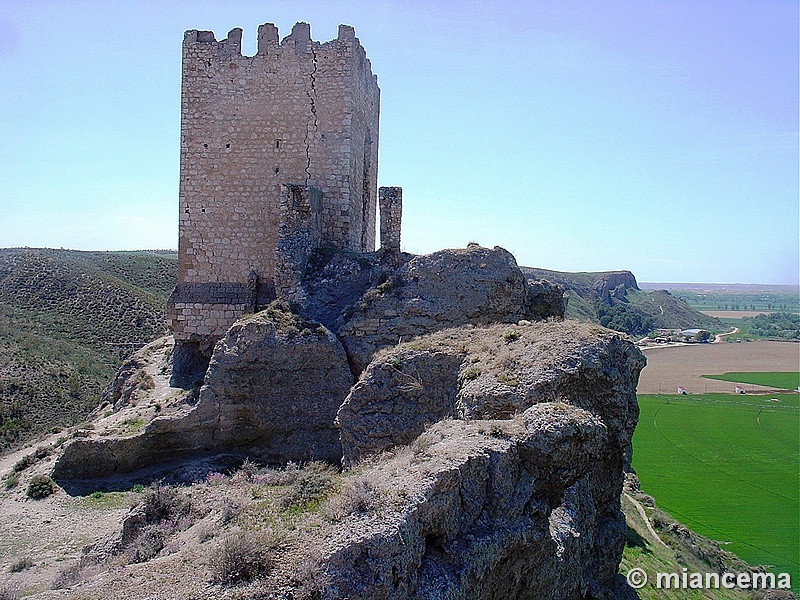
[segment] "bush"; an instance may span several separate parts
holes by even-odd
[[[480,376],[481,372],[479,368],[473,366],[469,366],[463,371],[462,375],[464,380],[469,381],[476,379]]]
[[[39,447],[32,453],[25,456],[15,463],[13,467],[13,471],[18,473],[33,465],[40,460],[48,456],[50,452],[46,447]]]
[[[19,480],[19,475],[15,472],[13,472],[6,476],[3,484],[6,490],[8,490],[14,487],[18,484]]]
[[[325,503],[325,513],[334,521],[339,521],[352,514],[360,513],[364,514],[376,512],[380,507],[381,499],[376,480],[366,476],[361,476],[345,483],[339,494],[332,497]]]
[[[145,522],[149,524],[158,524],[166,521],[175,523],[190,516],[192,511],[191,502],[187,497],[172,487],[162,485],[157,481],[149,488],[142,501]]]
[[[284,501],[286,507],[294,505],[303,506],[318,501],[333,488],[333,468],[323,463],[313,462],[308,464],[292,485],[291,489],[288,496]]]
[[[9,568],[9,573],[18,573],[23,571],[35,565],[29,557],[25,557],[18,560],[12,564]]]
[[[32,499],[36,500],[46,498],[55,492],[55,485],[53,481],[49,476],[43,475],[37,475],[31,478],[27,491],[27,496]]]
[[[248,582],[266,576],[271,569],[274,561],[274,554],[278,547],[276,539],[268,532],[242,532],[238,534],[231,534],[225,537],[217,550],[212,556],[211,563],[213,573],[212,582],[224,585],[231,585],[242,582]]]
[[[164,548],[165,542],[165,531],[158,525],[151,525],[141,530],[134,540],[126,548],[125,553],[129,558],[132,563],[143,563],[153,558]]]
[[[60,571],[53,583],[51,587],[54,590],[66,589],[75,585],[81,580],[81,568],[80,564],[74,564]]]

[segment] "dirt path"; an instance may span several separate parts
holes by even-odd
[[[642,372],[637,389],[639,393],[675,393],[678,386],[686,387],[690,393],[724,392],[733,394],[736,383],[702,378],[701,375],[720,374],[728,372],[746,372],[797,371],[800,366],[800,343],[761,341],[758,342],[703,344],[689,344],[681,346],[649,348],[645,354],[649,363]],[[745,389],[754,392],[771,392],[773,388],[745,384]]]
[[[731,331],[725,333],[717,334],[714,339],[712,343],[719,343],[723,341],[722,337],[733,335],[739,332],[740,331],[738,327],[733,327]]]
[[[669,547],[663,541],[653,527],[643,507],[639,502],[626,492],[623,492],[624,496],[628,499],[635,508],[642,519],[654,541],[665,547]]]

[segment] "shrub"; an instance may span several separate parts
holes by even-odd
[[[248,582],[266,576],[272,568],[275,553],[279,546],[276,537],[268,532],[242,532],[238,534],[230,534],[225,537],[211,559],[212,573],[212,582],[224,585],[231,585],[242,582]]]
[[[25,470],[37,462],[36,452],[23,457],[13,465],[13,471],[18,473]]]
[[[291,489],[288,496],[284,501],[286,507],[294,505],[303,506],[320,500],[333,486],[333,471],[331,467],[323,463],[313,462],[307,466],[292,485]]]
[[[9,568],[9,573],[18,573],[23,571],[35,565],[29,557],[25,557],[18,560],[12,564]]]
[[[81,578],[81,568],[80,564],[74,564],[68,567],[67,567],[60,572],[52,584],[52,589],[56,590],[69,588],[79,582]]]
[[[7,475],[4,481],[4,486],[6,490],[8,490],[14,487],[18,484],[19,480],[19,476],[16,472],[12,472]]]
[[[220,522],[224,525],[229,523],[241,514],[242,510],[240,506],[234,503],[227,498],[223,498],[221,505]]]
[[[503,338],[506,343],[510,343],[519,339],[522,335],[518,332],[513,330],[508,330],[503,334]]]
[[[144,562],[156,556],[165,545],[167,537],[175,532],[188,529],[193,523],[193,515],[191,502],[184,494],[157,481],[147,491],[138,505],[132,509],[123,522],[123,530],[122,537],[125,542],[125,553],[132,562]]]
[[[125,553],[132,563],[143,563],[155,557],[163,548],[165,544],[165,531],[158,525],[151,525],[142,529],[136,537],[127,547]]]
[[[479,377],[482,371],[478,368],[473,366],[469,366],[464,370],[462,375],[464,380],[470,381],[475,379]]]
[[[192,509],[190,500],[184,495],[171,487],[163,485],[159,482],[154,482],[142,500],[145,522],[149,524],[156,524],[166,521],[176,522],[190,516]]]
[[[55,490],[55,485],[53,481],[49,476],[43,475],[36,475],[31,478],[27,491],[27,496],[32,499],[36,500],[45,498],[51,495]]]
[[[380,497],[375,480],[368,477],[362,476],[345,483],[340,493],[329,499],[325,506],[325,511],[332,520],[338,521],[352,514],[359,513],[364,514],[374,512],[380,507]]]

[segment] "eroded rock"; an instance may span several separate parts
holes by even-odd
[[[639,373],[645,364],[643,354],[621,335],[598,327],[570,322],[556,322],[522,325],[464,326],[422,336],[380,352],[368,367],[339,410],[338,416],[346,464],[355,463],[367,455],[407,442],[426,427],[445,417],[465,419],[505,419],[521,413],[536,403],[558,401],[587,409],[601,418],[622,449],[629,444],[638,416],[635,391]]]
[[[615,441],[597,415],[583,409],[558,402],[546,402],[527,409],[517,419],[501,421],[441,421],[425,431],[426,444],[415,444],[386,459],[365,467],[359,477],[377,482],[377,493],[387,505],[373,515],[356,514],[341,523],[324,548],[324,564],[329,580],[322,597],[380,600],[504,598],[527,599],[623,598],[616,572],[626,531],[618,503],[599,493],[594,481],[621,481],[621,465],[600,460],[604,454],[619,454]]]
[[[412,337],[464,324],[516,323],[520,320],[564,316],[563,289],[546,282],[538,282],[534,289],[530,287],[512,255],[498,246],[492,249],[471,245],[464,249],[449,249],[422,256],[416,256],[401,266],[379,285],[369,289],[351,309],[343,315],[336,332],[344,345],[356,373],[362,372],[376,351]]]
[[[196,405],[186,406],[177,414],[155,417],[138,433],[123,437],[78,439],[69,443],[55,464],[54,477],[61,480],[90,479],[130,472],[185,457],[222,452],[233,452],[260,459],[285,461],[327,460],[338,463],[341,452],[334,418],[353,381],[343,348],[334,335],[322,325],[293,314],[285,305],[273,304],[268,309],[237,322],[217,344]],[[128,370],[128,378],[138,379],[142,370]],[[120,380],[115,386],[125,390],[128,385]]]

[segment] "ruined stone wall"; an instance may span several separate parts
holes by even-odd
[[[401,249],[402,193],[402,187],[380,187],[379,192],[380,220],[380,245],[385,254],[399,254]]]
[[[273,299],[282,183],[315,187],[322,192],[320,207],[320,245],[358,251],[374,251],[376,210],[379,90],[364,50],[350,26],[340,26],[337,38],[323,44],[311,40],[309,25],[299,22],[281,42],[273,24],[259,26],[257,54],[241,56],[242,29],[233,29],[225,40],[217,41],[211,31],[186,31],[183,44],[179,263],[178,284],[170,300],[167,320],[177,340],[220,338],[237,317]]]

